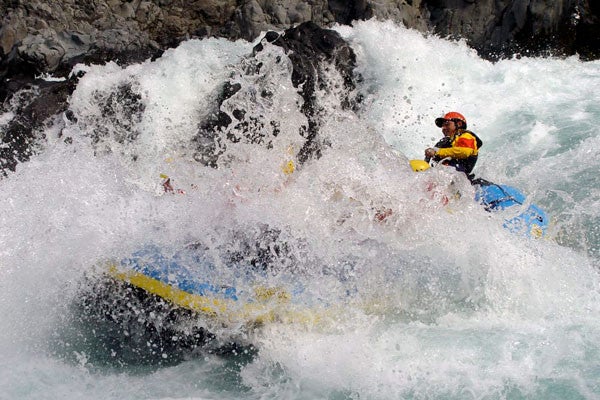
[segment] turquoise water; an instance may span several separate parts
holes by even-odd
[[[462,44],[421,35],[389,23],[367,22],[337,29],[356,51],[364,101],[357,113],[342,109],[333,71],[330,87],[318,95],[325,116],[321,131],[329,143],[321,157],[287,176],[280,167],[294,158],[303,140],[297,129],[306,122],[299,108],[301,100],[290,80],[289,66],[278,48],[269,48],[260,55],[265,75],[247,77],[239,63],[252,49],[253,43],[216,40],[188,41],[157,60],[122,69],[115,65],[75,67],[86,71],[70,103],[78,122],[61,121],[45,132],[47,141],[42,152],[1,182],[0,281],[0,398],[15,399],[172,399],[272,399],[591,399],[600,398],[600,267],[599,190],[600,108],[595,95],[600,83],[600,63],[565,59],[513,59],[489,64]],[[242,325],[211,326],[223,343],[233,340],[254,345],[230,354],[199,350],[173,358],[121,357],[98,346],[100,333],[84,326],[74,307],[84,278],[104,259],[125,257],[149,242],[168,248],[202,240],[216,255],[231,254],[246,242],[232,231],[254,240],[260,237],[262,226],[276,227],[289,252],[273,261],[279,269],[296,268],[314,296],[332,303],[352,292],[352,302],[341,301],[339,313],[317,325],[274,323],[251,329]],[[535,241],[514,236],[502,228],[502,216],[491,216],[471,201],[472,187],[461,177],[443,169],[414,175],[406,161],[418,157],[441,136],[432,120],[451,109],[461,111],[484,143],[476,171],[480,177],[518,187],[552,216],[549,237]],[[277,122],[280,132],[269,148],[242,143],[229,146],[218,170],[199,166],[189,145],[201,119],[210,112],[219,85],[232,76],[243,89],[224,106],[231,110],[242,105],[265,120]],[[163,194],[160,174],[166,174],[186,195]],[[228,265],[216,263],[216,271],[224,280],[236,278]],[[384,207],[393,212],[382,224],[374,220],[375,212]],[[257,100],[253,94],[266,88],[274,94],[272,101]]]

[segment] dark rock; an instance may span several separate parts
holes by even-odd
[[[320,110],[316,100],[315,92],[320,84],[328,79],[322,75],[319,64],[324,62],[333,64],[343,78],[346,93],[350,93],[355,87],[353,70],[356,66],[356,59],[353,50],[335,31],[322,29],[312,22],[308,22],[288,30],[283,35],[279,36],[271,43],[284,48],[293,63],[292,82],[295,87],[302,87],[301,93],[304,100],[302,111],[308,118],[308,125],[305,132],[306,143],[298,155],[298,161],[303,162],[314,156],[320,157],[320,145],[317,140],[318,130],[320,122],[319,114]],[[347,96],[343,101],[343,106],[350,107],[355,103]]]
[[[13,112],[17,115],[15,117],[2,132],[0,151],[0,170],[4,175],[8,170],[14,171],[18,163],[26,161],[36,152],[36,145],[43,137],[43,130],[50,119],[67,108],[67,99],[76,87],[77,77],[63,82],[52,82],[38,81],[35,85],[31,85],[29,90],[21,90],[20,92],[25,98],[15,100],[16,108]],[[26,98],[29,92],[33,94],[30,98]]]
[[[155,1],[92,0],[85,2],[66,0],[60,3],[47,0],[11,1],[6,0],[0,3],[0,10],[4,16],[0,26],[0,79],[20,73],[28,74],[54,71],[72,64],[74,58],[91,54],[103,55],[107,61],[116,55],[162,49],[178,45],[181,41],[194,36],[218,36],[236,39],[254,40],[261,31],[288,29],[293,24],[311,21],[323,27],[333,23],[349,24],[356,20],[373,18],[390,19],[425,32],[430,30],[442,36],[463,37],[485,57],[495,59],[530,50],[538,53],[543,49],[566,55],[578,53],[585,59],[597,59],[600,39],[598,2],[587,0],[538,0],[503,2],[492,0],[442,0],[380,1],[358,0],[347,1],[331,0],[314,0],[310,2],[295,0],[253,0],[238,2],[231,0],[193,1]]]
[[[372,18],[374,14],[371,4],[365,0],[354,0],[350,1],[330,0],[328,3],[329,9],[338,23],[348,25],[357,20],[366,20]]]
[[[37,70],[35,65],[25,59],[8,65],[5,76],[10,76],[0,88],[0,102],[5,104],[1,109],[8,110],[11,98],[20,92],[32,90],[36,91],[36,98],[29,101],[18,100],[14,103],[26,103],[13,112],[17,115],[6,127],[0,130],[0,135],[3,145],[0,149],[0,170],[4,175],[8,171],[14,171],[19,162],[27,161],[36,151],[36,144],[44,139],[42,132],[49,119],[68,110],[68,99],[75,89],[79,76],[73,76],[63,81],[45,81],[35,76],[42,71]],[[109,58],[120,64],[125,65],[159,57],[163,51],[152,47],[134,51],[114,52],[105,49],[76,56],[62,63],[53,71],[56,77],[68,77],[74,65],[78,63],[102,63]],[[131,129],[134,124],[130,119],[138,117],[143,110],[139,110],[139,97],[135,102],[135,95],[126,95],[126,89],[122,88],[102,106],[106,116],[117,113],[113,107],[119,107],[125,110],[121,119],[113,117],[118,132],[114,138],[119,142],[130,141],[137,134],[135,130]],[[107,134],[103,126],[99,126],[93,139],[96,144],[102,140],[102,136]]]
[[[399,2],[395,0],[314,0],[310,2],[295,0],[248,0],[240,2],[235,0],[187,1],[182,0],[162,1],[91,0],[84,2],[65,0],[59,3],[48,0],[10,1],[6,0],[0,3],[0,10],[4,16],[0,28],[0,54],[2,63],[24,62],[37,71],[50,72],[63,63],[82,54],[93,53],[114,54],[159,46],[163,49],[174,46],[192,36],[218,36],[236,39],[254,40],[262,31],[287,29],[294,24],[311,21],[323,27],[334,23],[349,24],[356,20],[373,18],[390,19],[423,32],[434,31],[442,36],[463,37],[484,56],[494,58],[512,55],[513,49],[529,50],[545,47],[567,55],[577,52],[587,60],[597,57],[599,36],[598,32],[599,2],[588,0],[537,0],[502,2],[495,0],[413,0]]]
[[[590,60],[595,60],[600,59],[600,2],[591,0],[588,4],[589,8],[576,9],[571,16],[571,25],[575,27],[575,33],[574,37],[570,37],[569,44],[571,45],[570,50],[567,54],[571,54],[578,53],[583,59]]]
[[[475,2],[459,0],[431,0],[423,2],[430,15],[430,24],[434,31],[444,37],[463,38],[485,58],[495,60],[519,54],[534,56],[545,56],[549,55],[564,56],[578,54],[585,60],[598,58],[600,49],[599,6],[587,0],[538,0],[507,2],[499,2],[492,0],[480,0]]]
[[[340,103],[342,108],[353,108],[360,99],[352,97],[352,92],[355,88],[355,77],[353,72],[356,62],[354,52],[337,32],[321,28],[312,22],[306,22],[279,34],[275,32],[268,32],[261,43],[254,48],[252,58],[262,51],[266,43],[284,48],[293,66],[291,77],[292,85],[297,88],[303,99],[301,111],[307,118],[308,124],[300,128],[300,134],[306,141],[297,154],[297,159],[301,164],[312,158],[320,157],[323,143],[319,138],[319,129],[322,117],[322,110],[318,103],[316,92],[327,88],[329,78],[323,75],[328,65],[332,65],[343,79],[342,97]],[[279,121],[267,121],[263,115],[250,115],[244,110],[238,109],[229,114],[222,109],[223,102],[231,97],[241,89],[240,83],[227,82],[223,86],[217,100],[216,108],[210,116],[202,123],[194,140],[197,150],[194,158],[207,166],[216,167],[219,158],[227,148],[226,140],[234,143],[243,142],[270,146],[270,138],[279,135]],[[261,74],[262,63],[250,59],[246,73],[250,75]],[[271,95],[267,90],[263,90],[260,95],[267,98]]]

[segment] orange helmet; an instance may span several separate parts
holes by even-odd
[[[444,116],[440,118],[436,118],[435,122],[436,126],[441,127],[446,120],[451,120],[456,122],[457,120],[462,122],[463,126],[462,127],[466,129],[467,125],[467,122],[465,117],[461,114],[457,112],[449,112],[444,115]]]

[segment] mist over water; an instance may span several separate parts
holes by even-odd
[[[600,85],[600,63],[553,59],[519,58],[490,64],[465,45],[430,37],[387,23],[371,21],[337,29],[356,51],[362,100],[357,113],[339,106],[344,93],[335,71],[317,99],[323,118],[323,155],[286,176],[281,167],[296,159],[304,139],[299,132],[307,118],[299,111],[303,100],[291,83],[291,64],[280,48],[269,46],[257,56],[264,66],[260,75],[244,74],[253,43],[209,39],[188,41],[157,59],[122,69],[114,64],[75,67],[86,71],[70,101],[77,122],[65,119],[47,131],[42,151],[0,182],[0,317],[0,385],[6,398],[150,398],[511,399],[591,399],[600,397],[600,279],[599,182],[600,108],[595,91]],[[248,242],[265,243],[265,230],[288,250],[271,264],[272,273],[259,276],[269,283],[283,283],[292,269],[305,287],[306,302],[335,305],[336,312],[316,324],[269,324],[253,330],[240,325],[217,327],[219,337],[253,343],[256,352],[222,356],[211,352],[194,352],[175,364],[120,365],[90,353],[95,337],[67,336],[79,318],[72,310],[83,278],[106,260],[122,258],[150,243],[171,254],[191,242],[202,242],[215,262],[216,274],[226,280],[236,280],[235,270],[223,260]],[[441,168],[415,175],[407,165],[442,136],[432,120],[450,110],[461,111],[484,143],[475,172],[485,179],[518,187],[553,219],[547,239],[531,240],[513,235],[501,226],[505,216],[490,215],[472,201],[474,191],[464,177]],[[221,84],[231,78],[243,88],[223,104],[227,111],[242,107],[280,133],[263,138],[270,144],[230,143],[214,169],[199,163],[192,144],[201,121],[212,112]],[[161,174],[170,176],[173,186],[186,194],[163,194]],[[377,211],[392,210],[384,222],[376,222]],[[269,101],[255,95],[264,89],[274,93]]]

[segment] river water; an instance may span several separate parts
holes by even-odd
[[[481,59],[465,45],[422,35],[387,22],[370,22],[336,28],[355,50],[361,79],[357,91],[364,97],[356,112],[341,108],[336,74],[331,71],[331,85],[319,95],[323,157],[300,165],[295,158],[304,140],[298,132],[307,119],[300,113],[301,98],[291,83],[290,64],[279,48],[268,46],[259,56],[264,65],[261,75],[245,76],[242,61],[256,43],[212,39],[187,41],[158,59],[124,68],[113,65],[75,67],[86,72],[70,101],[75,120],[61,117],[46,132],[38,154],[0,182],[0,356],[0,398],[5,399],[322,399],[600,399],[600,171],[600,102],[600,63],[566,59],[520,57],[493,63]],[[288,251],[271,263],[277,272],[293,269],[313,296],[336,306],[336,314],[318,324],[272,323],[250,330],[242,325],[214,327],[221,341],[240,340],[254,347],[237,353],[194,351],[171,363],[137,363],[95,348],[94,330],[72,332],[79,318],[74,309],[84,276],[107,259],[125,257],[148,243],[170,250],[200,240],[216,251],[240,246],[239,236],[262,241],[267,228]],[[472,201],[473,189],[463,177],[442,168],[415,175],[407,165],[442,136],[433,119],[453,109],[462,113],[484,142],[475,172],[488,180],[518,187],[549,214],[552,221],[546,238],[535,240],[512,234],[502,227],[503,216],[491,215]],[[242,90],[226,103],[231,109],[242,107],[280,130],[268,146],[239,142],[228,146],[217,169],[198,164],[190,145],[201,120],[212,111],[219,86],[229,78],[241,84]],[[164,194],[161,173],[186,194]],[[229,276],[232,266],[217,262],[216,275]],[[298,167],[293,174],[284,173],[282,167],[292,160]],[[378,222],[376,212],[390,209],[390,216]],[[274,95],[267,100],[255,94],[267,89]],[[8,112],[0,120],[3,125],[13,116]]]

